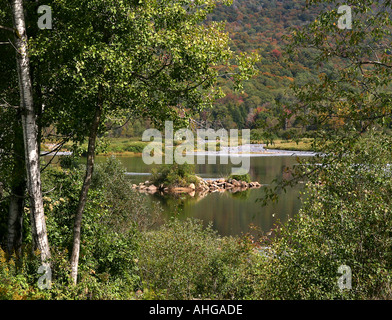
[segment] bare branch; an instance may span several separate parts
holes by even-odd
[[[379,61],[359,61],[358,64],[362,65],[371,64],[369,65],[374,65],[383,66],[388,68],[392,68],[392,65],[390,65],[383,63]]]
[[[0,104],[1,107],[7,107],[17,109],[20,107],[18,106],[13,106],[9,103],[3,98],[2,97],[2,102],[3,100],[4,104]]]
[[[12,32],[12,34],[15,30],[15,29],[8,27],[0,25],[0,29],[1,29]]]

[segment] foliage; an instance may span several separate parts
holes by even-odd
[[[290,35],[292,27],[296,29],[313,21],[319,8],[309,7],[305,8],[305,0],[268,1],[250,0],[237,0],[230,6],[219,6],[208,16],[208,20],[215,21],[227,21],[226,29],[231,35],[231,45],[234,51],[248,51],[257,50],[261,58],[257,61],[256,66],[259,71],[258,76],[248,80],[244,83],[244,93],[234,93],[230,84],[222,80],[222,87],[226,94],[224,98],[218,100],[214,108],[209,109],[201,118],[211,124],[211,126],[230,128],[263,128],[268,131],[286,130],[290,127],[297,126],[294,116],[288,122],[283,109],[295,101],[294,94],[288,89],[292,83],[302,83],[314,79],[313,75],[316,71],[316,65],[310,61],[311,52],[301,52],[295,55],[288,55],[286,46],[289,41],[285,36]],[[333,63],[325,63],[325,68],[332,71]]]
[[[251,244],[247,238],[242,239],[229,237],[220,238],[210,226],[203,228],[202,222],[194,219],[188,219],[182,222],[177,219],[173,219],[156,231],[143,234],[143,245],[138,263],[143,287],[143,298],[148,299],[191,299],[195,298],[208,299],[242,299],[251,297],[253,293],[254,271],[255,261],[260,257],[253,253]]]
[[[121,139],[117,141],[116,139],[111,139],[109,144],[106,150],[105,149],[105,153],[121,153],[128,152],[139,153],[141,154],[148,143],[147,142],[139,141],[131,141],[123,140]]]
[[[291,62],[301,55],[306,55],[307,63],[313,63],[316,68],[312,70],[313,78],[294,83],[292,87],[295,99],[285,107],[285,117],[307,131],[297,133],[296,137],[311,137],[311,150],[320,152],[320,155],[305,161],[322,164],[306,172],[306,176],[313,175],[317,177],[324,167],[338,163],[350,149],[355,147],[357,139],[369,130],[390,131],[391,110],[390,81],[391,56],[388,52],[391,40],[391,21],[385,18],[392,5],[388,2],[378,6],[378,2],[373,1],[352,3],[353,29],[340,29],[337,24],[340,17],[337,8],[342,4],[338,1],[307,1],[306,9],[318,13],[316,18],[300,28],[293,28],[288,40],[287,51]],[[277,200],[277,192],[305,178],[297,165],[293,170],[293,179],[278,182],[273,188],[266,188],[266,199]],[[334,157],[324,157],[323,154],[330,154]]]
[[[304,196],[304,204],[299,214],[287,224],[277,229],[278,237],[268,244],[271,248],[271,258],[269,264],[265,265],[266,279],[261,290],[263,298],[274,299],[390,299],[392,295],[391,270],[392,258],[391,254],[392,210],[391,196],[392,188],[389,162],[391,158],[390,137],[379,133],[374,133],[367,136],[356,143],[352,150],[347,151],[343,159],[326,167],[318,179],[310,180]],[[337,282],[340,275],[338,269],[340,265],[348,265],[352,271],[352,289],[340,291]]]
[[[311,50],[313,54],[309,60],[313,62],[320,68],[314,73],[318,80],[308,81],[294,87],[294,92],[298,102],[290,106],[291,116],[295,116],[298,122],[305,126],[315,128],[314,137],[318,137],[314,141],[315,149],[334,152],[334,146],[327,143],[344,139],[347,147],[350,136],[362,133],[375,125],[386,128],[390,127],[391,105],[391,77],[390,72],[392,57],[388,52],[392,40],[391,35],[392,25],[390,19],[386,18],[392,8],[389,2],[379,5],[377,1],[357,2],[352,3],[352,14],[353,24],[352,29],[341,29],[337,25],[340,16],[338,12],[339,1],[330,1],[327,7],[324,1],[309,1],[307,8],[323,5],[323,8],[315,20],[299,30],[293,31],[290,45],[287,50],[294,55]],[[334,63],[334,70],[329,70],[324,66],[329,63]]]
[[[35,277],[33,272],[30,270],[37,270],[39,266],[39,257],[27,257],[27,253],[24,251],[24,258],[22,264],[14,257],[7,258],[5,253],[0,247],[0,300],[16,300],[37,299],[41,299],[45,298],[45,294],[40,293],[37,287],[31,287],[29,283],[38,280],[38,273]]]
[[[144,195],[140,194],[132,189],[132,184],[130,180],[125,174],[125,170],[121,162],[111,155],[103,164],[96,165],[95,172],[93,176],[93,183],[92,188],[105,191],[104,199],[107,201],[108,205],[109,214],[116,230],[125,230],[135,224],[139,231],[148,230],[158,223],[161,223],[161,218],[162,209],[157,202],[150,203],[151,209],[148,209],[146,203],[150,200]]]
[[[156,204],[150,212],[146,205],[146,197],[133,191],[130,182],[125,174],[120,162],[113,157],[109,157],[106,163],[97,166],[93,176],[92,187],[90,191],[84,217],[81,241],[80,274],[80,284],[67,295],[65,290],[72,285],[69,278],[68,256],[72,246],[72,238],[73,218],[78,202],[83,166],[69,169],[48,169],[43,176],[44,188],[52,191],[43,198],[47,215],[48,234],[51,245],[58,251],[53,258],[54,287],[51,291],[52,296],[59,299],[75,298],[80,299],[108,299],[131,298],[138,280],[136,260],[139,247],[139,233],[150,228],[160,220],[160,209]]]
[[[308,180],[304,204],[299,215],[289,223],[276,231],[279,236],[271,243],[270,262],[263,271],[268,276],[261,286],[264,298],[297,299],[382,299],[391,297],[391,244],[390,195],[391,191],[389,162],[391,157],[389,130],[390,124],[390,56],[387,51],[390,46],[391,21],[385,18],[391,8],[389,2],[381,4],[372,1],[352,3],[353,29],[339,29],[337,23],[339,16],[337,9],[341,2],[309,1],[307,7],[320,5],[321,9],[316,19],[302,28],[292,32],[289,53],[295,55],[308,53],[308,62],[314,62],[318,69],[314,74],[316,79],[297,82],[293,87],[296,100],[289,107],[288,115],[300,125],[310,129],[306,134],[312,138],[312,149],[321,152],[318,156],[309,159],[306,166],[298,165],[292,169],[293,178],[278,184],[272,192],[266,191],[267,198],[275,200],[279,190],[303,180]],[[352,289],[340,291],[337,285],[339,265],[348,265],[352,270]]]
[[[234,179],[238,181],[244,181],[248,183],[252,182],[251,181],[251,178],[249,174],[250,173],[245,173],[247,174],[239,175],[232,174],[226,179],[230,180],[228,179]]]
[[[165,164],[155,167],[151,170],[152,176],[151,181],[154,185],[158,186],[162,184],[166,186],[188,187],[192,182],[196,186],[199,181],[195,174],[193,165],[187,163],[181,164],[174,163],[170,165]]]
[[[49,91],[41,89],[41,100],[46,106],[42,121],[45,126],[55,123],[57,134],[67,137],[71,137],[74,142],[82,143],[89,130],[90,123],[95,112],[98,95],[103,103],[103,122],[115,125],[117,116],[122,117],[125,111],[134,119],[140,117],[148,118],[158,126],[165,120],[172,120],[183,125],[192,112],[198,112],[223,94],[217,83],[218,75],[232,74],[232,80],[235,86],[241,87],[241,82],[256,71],[251,64],[258,57],[251,53],[247,55],[236,55],[228,46],[229,36],[224,30],[224,24],[215,22],[202,24],[206,17],[221,1],[162,1],[150,0],[139,2],[129,0],[117,1],[74,0],[60,1],[55,0],[48,3],[56,14],[56,20],[52,30],[33,33],[31,39],[32,65],[40,65],[36,76]],[[101,132],[107,129],[102,124]]]

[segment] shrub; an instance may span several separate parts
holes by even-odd
[[[248,183],[251,182],[251,179],[249,174],[247,172],[246,174],[240,175],[231,174],[228,178],[229,179],[234,179],[238,181],[244,181]]]
[[[263,130],[261,129],[251,129],[250,134],[250,140],[255,142],[259,142],[259,141],[263,140]]]
[[[138,262],[145,298],[152,299],[190,299],[195,298],[210,299],[236,299],[249,298],[253,294],[254,272],[254,260],[261,258],[254,254],[251,246],[247,239],[242,239],[234,237],[221,237],[209,226],[204,229],[201,221],[194,219],[188,219],[184,221],[173,219],[156,231],[145,233],[142,238],[143,244]]]
[[[164,186],[168,186],[187,187],[191,183],[197,184],[199,180],[196,176],[194,170],[194,166],[186,163],[182,165],[175,163],[171,165],[163,165],[156,167],[152,169],[152,177],[151,182],[157,186],[163,184]]]
[[[300,133],[300,131],[298,129],[294,128],[289,128],[291,129],[284,130],[281,132],[280,133],[280,137],[284,140],[291,140],[295,141],[297,140]]]
[[[127,146],[125,150],[131,152],[138,153],[142,153],[144,148],[145,148],[146,144],[145,142],[136,142],[132,144]]]
[[[105,163],[96,165],[83,218],[79,266],[79,285],[72,294],[77,298],[106,299],[131,297],[138,280],[136,260],[139,248],[139,235],[142,230],[146,230],[156,223],[160,218],[161,209],[156,203],[152,210],[146,204],[146,196],[133,191],[131,182],[125,174],[125,170],[117,159],[110,157]],[[84,172],[79,168],[64,170],[50,169],[43,174],[44,189],[53,190],[44,196],[45,210],[47,221],[48,236],[52,247],[60,252],[57,256],[53,271],[56,276],[55,286],[58,297],[63,296],[67,299],[71,294],[65,294],[69,284],[69,270],[68,260],[72,247],[74,215],[77,207],[82,180]],[[53,187],[60,184],[60,188]],[[87,290],[87,297],[83,290]]]
[[[275,255],[265,267],[265,272],[262,297],[266,299],[345,299],[390,299],[392,295],[392,253],[391,233],[392,229],[392,186],[391,173],[388,165],[392,155],[390,147],[391,141],[389,137],[377,134],[361,140],[349,149],[345,149],[346,153],[343,159],[334,159],[331,155],[329,165],[324,167],[317,181],[313,180],[309,182],[305,202],[299,214],[288,223],[277,230],[278,235],[270,245]],[[339,276],[338,269],[340,265],[348,265],[352,271],[352,289],[339,290],[337,283]]]
[[[26,252],[23,252],[24,258],[22,263],[16,260],[14,256],[7,259],[6,254],[0,247],[0,300],[16,300],[37,299],[41,299],[45,298],[45,294],[41,294],[36,286],[32,284],[38,280],[38,274],[36,271],[39,265],[39,260],[37,256],[27,258]],[[30,269],[35,269],[35,272],[31,272]]]

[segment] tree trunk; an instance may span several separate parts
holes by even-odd
[[[27,181],[30,203],[30,208],[34,222],[35,229],[33,233],[35,236],[35,242],[41,254],[41,260],[43,264],[47,264],[47,261],[50,257],[50,251],[48,242],[42,197],[39,156],[37,136],[36,114],[34,109],[30,68],[30,64],[28,55],[27,38],[24,15],[23,0],[12,0],[11,3],[15,33],[16,33],[15,42],[15,46],[17,50],[17,64],[20,92],[20,103],[22,114],[22,121],[25,151],[25,160],[27,175]]]
[[[90,186],[94,167],[95,153],[96,137],[97,139],[98,130],[101,119],[103,105],[102,102],[102,86],[98,90],[98,101],[93,121],[91,126],[91,130],[89,135],[87,157],[86,171],[84,180],[80,195],[79,201],[74,224],[74,236],[72,253],[71,258],[71,277],[75,285],[77,282],[78,268],[80,248],[81,229],[82,219],[83,214],[85,206],[87,199],[88,191]]]
[[[24,199],[25,183],[21,182],[17,187],[12,188],[12,194],[10,198],[8,224],[7,251],[9,256],[15,253],[17,257],[21,257],[21,252],[23,228]]]
[[[12,173],[11,194],[10,198],[8,222],[7,239],[7,252],[9,256],[14,253],[19,257],[21,253],[23,226],[23,221],[25,198],[26,185],[25,174],[25,162],[21,159],[24,159],[24,145],[23,132],[20,121],[17,121],[14,127],[13,153],[15,158],[14,161]]]

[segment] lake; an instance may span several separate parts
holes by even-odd
[[[174,215],[182,219],[190,217],[201,219],[205,224],[212,223],[213,228],[222,236],[239,235],[248,232],[251,224],[267,232],[278,222],[285,222],[290,217],[294,216],[299,210],[301,203],[298,197],[300,185],[281,194],[279,202],[265,207],[255,200],[263,196],[263,188],[257,189],[251,189],[243,192],[233,193],[227,191],[222,193],[211,193],[202,198],[193,197],[186,194],[180,196],[168,195],[163,196],[158,194],[146,195],[151,201],[159,201],[163,208],[165,217],[169,218]],[[250,172],[251,180],[265,185],[271,183],[273,179],[282,177],[284,168],[297,163],[295,156],[255,156],[250,158]],[[121,156],[117,157],[123,164],[126,169],[128,177],[136,184],[143,181],[149,180],[149,173],[154,165],[146,165],[141,157],[133,156],[134,157]],[[216,164],[195,165],[196,173],[203,178],[219,178],[227,176],[231,173],[231,164],[219,164],[219,157]],[[108,158],[101,156],[96,156],[96,163],[104,162]]]

